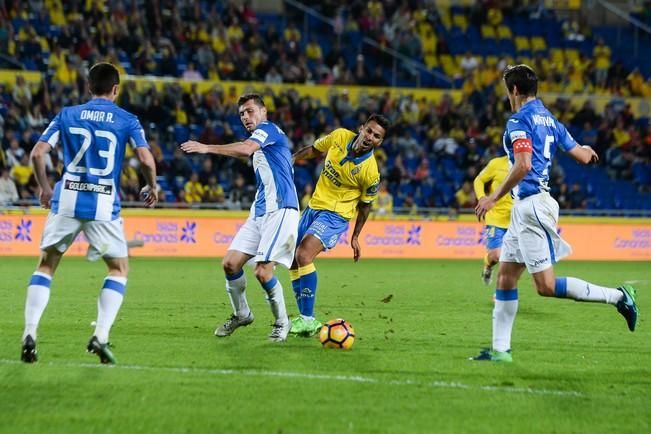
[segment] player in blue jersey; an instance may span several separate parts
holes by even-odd
[[[89,243],[88,257],[92,260],[103,258],[108,268],[108,275],[104,280],[98,300],[98,314],[95,330],[87,347],[88,351],[99,356],[101,363],[116,363],[108,342],[109,333],[122,303],[127,283],[128,253],[120,211],[120,173],[127,143],[134,147],[147,183],[144,205],[152,208],[157,201],[157,192],[155,162],[145,138],[143,129],[137,117],[115,105],[119,89],[119,72],[112,64],[98,63],[91,68],[88,75],[88,86],[92,99],[85,104],[63,108],[43,133],[31,153],[35,176],[40,189],[40,206],[51,210],[46,222],[40,246],[42,252],[36,269],[31,278],[27,291],[23,340],[21,359],[29,364],[37,361],[36,341],[38,324],[49,300],[52,279],[62,256],[82,230]],[[65,163],[62,176],[52,191],[47,179],[44,158],[60,142]]]
[[[255,93],[241,96],[238,102],[240,120],[251,135],[245,141],[222,145],[210,145],[192,141],[184,142],[180,148],[189,153],[208,153],[239,158],[251,157],[256,178],[257,190],[248,218],[234,238],[223,260],[223,267],[226,277],[226,289],[232,305],[233,313],[226,322],[215,330],[215,335],[219,337],[229,336],[239,327],[251,324],[254,318],[246,298],[246,279],[242,267],[249,261],[255,262],[255,276],[266,292],[275,321],[269,339],[273,342],[285,341],[290,329],[281,283],[274,275],[275,264],[281,264],[289,268],[292,262],[297,238],[299,215],[298,197],[293,180],[292,158],[287,136],[278,126],[267,120],[267,111],[262,97]]]
[[[504,182],[489,195],[480,199],[476,207],[476,215],[481,220],[501,197],[510,192],[514,199],[510,223],[503,240],[493,314],[493,329],[492,348],[483,350],[474,360],[486,360],[511,363],[511,334],[518,307],[518,296],[517,283],[525,267],[532,276],[539,296],[566,298],[578,301],[606,303],[616,306],[617,310],[625,319],[630,331],[634,331],[637,323],[638,311],[635,299],[636,290],[628,284],[617,288],[599,286],[573,277],[556,277],[553,268],[554,263],[571,253],[571,248],[557,233],[559,205],[549,194],[549,175],[553,156],[559,147],[580,163],[589,164],[598,161],[598,156],[591,147],[579,145],[562,124],[550,113],[536,96],[538,79],[534,71],[527,65],[508,66],[503,77],[513,114],[508,120],[503,142],[512,166]]]

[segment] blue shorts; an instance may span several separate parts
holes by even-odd
[[[486,225],[486,246],[487,250],[492,250],[496,249],[501,248],[504,236],[507,230],[507,229],[494,226],[490,225]]]
[[[334,248],[337,244],[339,238],[342,233],[346,232],[349,222],[339,215],[333,212],[325,210],[314,210],[308,207],[303,212],[299,221],[298,234],[298,245],[307,234],[311,234],[319,239],[327,250]]]

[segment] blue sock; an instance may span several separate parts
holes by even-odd
[[[557,277],[555,281],[555,292],[554,296],[557,298],[566,298],[567,296],[567,278],[565,277]]]
[[[300,296],[299,309],[302,316],[309,317],[314,317],[314,313],[315,299],[317,287],[317,273],[314,264],[310,264],[299,268],[300,282]]]
[[[291,282],[297,305],[300,313],[301,309],[301,300],[300,293],[301,295],[300,286],[300,275],[298,269],[294,270],[290,269],[289,272]]]

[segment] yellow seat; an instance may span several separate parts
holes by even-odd
[[[481,26],[481,34],[482,38],[487,39],[495,39],[496,35],[494,27],[485,24]]]
[[[424,62],[428,69],[430,69],[439,66],[438,58],[437,57],[435,53],[429,52],[431,53],[426,53],[424,56]]]
[[[523,36],[516,36],[515,39],[515,43],[516,51],[521,51],[530,50],[530,45],[529,40],[527,37]]]
[[[517,56],[516,63],[517,64],[521,64],[532,65],[533,63],[531,58],[527,56]]]
[[[546,43],[544,39],[545,38],[543,38],[539,36],[535,36],[531,38],[531,47],[532,51],[536,52],[539,51],[543,51],[547,49]]]
[[[459,74],[460,70],[457,64],[454,59],[451,55],[446,54],[440,56],[439,59],[440,64],[446,74],[451,77]]]
[[[450,29],[452,25],[452,20],[450,14],[449,7],[447,7],[439,5],[438,8],[439,16],[442,24],[443,24],[446,29]]]
[[[513,36],[511,30],[508,26],[504,25],[500,25],[497,29],[497,35],[499,39],[504,39],[511,40]]]
[[[469,24],[466,16],[461,14],[457,14],[452,16],[452,24],[460,28],[465,32]]]
[[[487,57],[486,55],[485,61],[487,66],[494,66],[498,64],[499,58],[496,56],[492,55],[488,55]]]

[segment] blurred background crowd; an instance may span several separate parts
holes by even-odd
[[[651,209],[651,129],[648,116],[636,115],[623,97],[649,97],[651,90],[646,62],[631,64],[607,44],[608,31],[597,35],[579,19],[560,19],[537,3],[479,1],[468,7],[441,7],[430,1],[321,1],[314,9],[332,24],[294,13],[283,15],[259,14],[247,3],[195,1],[92,1],[29,0],[0,2],[0,52],[4,60],[43,74],[39,83],[28,83],[18,70],[12,83],[0,84],[0,168],[0,203],[27,203],[38,195],[28,154],[39,136],[60,108],[86,101],[85,69],[97,61],[112,61],[124,75],[118,104],[139,116],[157,161],[162,201],[181,206],[203,204],[232,209],[247,209],[253,197],[255,180],[248,160],[186,157],[176,147],[190,137],[206,143],[227,143],[247,137],[238,119],[236,103],[239,93],[227,80],[255,81],[263,93],[272,120],[285,130],[295,150],[340,126],[354,130],[373,112],[385,113],[394,124],[377,154],[383,180],[376,212],[389,215],[395,208],[415,213],[428,208],[470,209],[476,202],[471,182],[490,158],[500,154],[504,125],[510,110],[501,82],[501,72],[510,62],[525,62],[533,66],[541,78],[539,91],[563,93],[547,104],[580,143],[593,146],[602,160],[596,168],[582,168],[560,156],[552,174],[553,194],[564,209]],[[321,170],[320,161],[297,161],[294,178],[301,196],[308,197]],[[361,85],[370,87],[354,100],[344,88],[321,99],[296,89],[291,84]],[[122,200],[136,201],[140,184],[136,159],[129,153],[122,169]],[[461,92],[461,99],[444,92],[435,100],[408,91],[419,84]],[[574,103],[572,94],[612,95],[612,101],[599,111],[591,102]],[[127,74],[181,78],[189,86],[172,79],[159,86],[124,79]],[[55,151],[48,162],[48,173],[53,184],[61,173],[61,155]],[[426,72],[410,62],[397,62],[382,49],[391,49],[427,68]],[[198,84],[203,79],[221,80],[200,92]],[[380,86],[405,86],[404,92],[396,93]],[[646,6],[637,12],[641,20],[650,15]],[[360,44],[367,37],[373,44]]]

